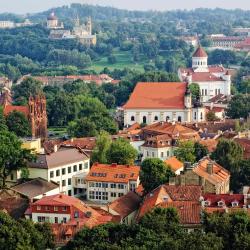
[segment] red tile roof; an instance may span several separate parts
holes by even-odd
[[[130,181],[137,181],[139,177],[140,166],[119,165],[115,164],[103,164],[95,163],[91,168],[89,173],[87,177],[86,176],[86,181],[95,181],[106,182],[123,183],[127,183]]]
[[[18,106],[8,105],[6,106],[5,106],[3,111],[5,116],[10,114],[11,112],[16,111],[23,113],[28,119],[29,114],[29,110],[28,106]]]
[[[96,145],[96,138],[94,137],[87,137],[83,138],[74,138],[67,140],[62,143],[62,145],[69,146],[77,147],[83,149],[92,151]]]
[[[232,207],[232,203],[234,202],[238,202],[239,206],[237,207],[243,207],[244,203],[244,195],[242,194],[205,194],[204,196],[203,194],[204,201],[209,201],[210,204],[205,206],[208,207],[219,207],[218,204],[219,201],[223,201],[226,207]]]
[[[193,201],[197,202],[200,198],[202,193],[201,186],[195,186],[189,185],[190,186],[169,185],[161,185],[146,195],[142,204],[139,210],[138,216],[138,220],[139,219],[159,204],[163,202],[168,202],[170,203],[174,201]]]
[[[214,185],[225,182],[230,179],[230,175],[229,171],[225,169],[217,163],[212,161],[211,160],[209,157],[205,157],[202,159],[194,166],[193,171],[198,175],[204,178]],[[207,169],[207,165],[208,163],[212,163],[213,165],[213,173],[211,174],[208,173]]]
[[[109,209],[110,209],[118,213],[121,217],[121,219],[125,218],[126,217],[138,209],[141,202],[141,197],[134,192],[130,192],[123,196],[122,196],[114,201],[109,205]]]
[[[186,225],[196,225],[201,224],[201,207],[200,202],[194,201],[175,201],[171,202],[165,202],[161,203],[156,207],[169,208],[176,208],[180,219],[181,224]]]
[[[204,140],[201,140],[198,142],[204,146],[206,146],[208,150],[210,153],[214,151],[216,149],[218,142],[217,140],[213,139],[208,139]]]
[[[179,82],[139,82],[136,86],[127,103],[122,107],[125,109],[181,109],[185,109],[184,101],[184,97],[186,90],[187,84]]]
[[[165,159],[165,163],[170,166],[172,171],[175,172],[178,170],[182,169],[184,165],[181,161],[180,161],[174,156],[170,158],[166,160]]]
[[[196,50],[193,55],[193,57],[208,57],[208,56],[204,49],[200,46],[196,49]]]

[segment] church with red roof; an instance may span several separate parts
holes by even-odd
[[[188,87],[188,84],[184,82],[139,82],[136,86],[127,103],[123,106],[124,116],[124,126],[130,126],[135,123],[144,124],[148,124],[148,125],[159,122],[173,121],[184,122],[199,122],[205,120],[205,111],[203,107],[197,103],[196,104],[192,103],[191,93]]]
[[[205,50],[200,46],[199,46],[194,53],[192,57],[192,68],[180,68],[178,71],[178,75],[181,81],[187,82],[189,84],[193,83],[197,83],[200,87],[201,101],[206,102],[212,98],[218,95],[222,94],[226,96],[231,96],[231,76],[228,70],[221,65],[208,65],[208,56]]]

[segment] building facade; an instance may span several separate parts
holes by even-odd
[[[87,200],[92,201],[98,203],[105,203],[112,202],[118,198],[126,194],[130,191],[134,191],[138,187],[139,183],[139,172],[140,168],[137,166],[130,166],[113,164],[109,165],[95,163],[91,168],[87,176],[81,175],[75,175],[73,183],[75,189],[77,189],[79,195],[86,191],[86,196]]]
[[[135,123],[144,124],[151,124],[159,122],[171,121],[186,122],[196,122],[205,121],[205,112],[204,108],[200,105],[193,105],[191,95],[187,83],[159,82],[142,82],[137,84],[134,90],[127,103],[123,107],[124,126],[130,126]]]
[[[193,55],[192,60],[192,68],[180,68],[178,71],[179,78],[183,81],[187,82],[188,84],[195,83],[199,85],[200,89],[201,101],[206,102],[210,99],[220,94],[227,96],[231,96],[231,76],[228,71],[223,66],[215,65],[208,65],[207,60],[208,62],[208,56],[204,49],[200,45]]]

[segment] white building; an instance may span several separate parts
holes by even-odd
[[[205,102],[214,97],[220,94],[227,96],[231,96],[231,76],[227,70],[222,66],[215,65],[209,66],[207,62],[208,60],[208,55],[200,45],[193,55],[192,60],[192,68],[180,68],[178,71],[179,78],[183,81],[187,82],[189,84],[193,83],[197,83],[200,87],[201,101]]]
[[[192,102],[191,94],[187,83],[177,82],[139,82],[136,86],[127,103],[123,106],[124,114],[124,127],[129,126],[135,123],[144,124],[151,124],[162,121],[195,122],[200,122],[205,120],[205,109],[198,104],[195,108]]]
[[[88,175],[75,175],[73,183],[74,188],[78,190],[78,194],[83,194],[85,191],[87,200],[99,203],[107,203],[112,202],[118,198],[126,194],[131,191],[133,191],[138,187],[139,183],[139,175],[140,167],[136,166],[118,165],[114,163],[110,165],[106,164],[100,164],[96,163],[92,166]]]
[[[28,167],[29,173],[29,178],[35,178],[40,177],[48,181],[52,181],[58,183],[60,188],[60,192],[62,192],[71,196],[74,192],[72,182],[72,177],[77,174],[84,173],[89,173],[89,157],[81,150],[75,148],[69,147],[61,147],[57,150],[56,146],[54,152],[47,154],[38,154],[35,162],[31,162]]]
[[[47,18],[47,28],[50,29],[63,29],[64,27],[64,26],[62,22],[59,22],[59,21],[57,17],[53,11]]]
[[[5,20],[1,21],[0,22],[0,29],[15,28],[15,23],[11,21],[6,21],[8,20],[4,21]]]

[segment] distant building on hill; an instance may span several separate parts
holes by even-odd
[[[64,27],[63,23],[61,22],[59,22],[59,20],[57,16],[56,16],[54,12],[52,12],[47,18],[47,28],[50,29],[63,29]]]
[[[226,96],[231,96],[231,76],[228,70],[222,66],[214,65],[208,65],[208,56],[204,49],[200,45],[193,54],[192,61],[192,68],[180,68],[178,71],[179,78],[183,81],[187,82],[188,84],[195,83],[199,85],[200,89],[201,101],[206,102],[210,99],[218,95],[222,94]]]
[[[205,121],[205,109],[201,106],[199,102],[195,103],[192,103],[191,93],[188,87],[188,83],[178,82],[139,82],[136,86],[127,103],[123,106],[124,114],[124,127],[129,126],[135,123],[144,124],[148,124],[148,125],[159,122],[173,121],[184,122],[196,122]]]

